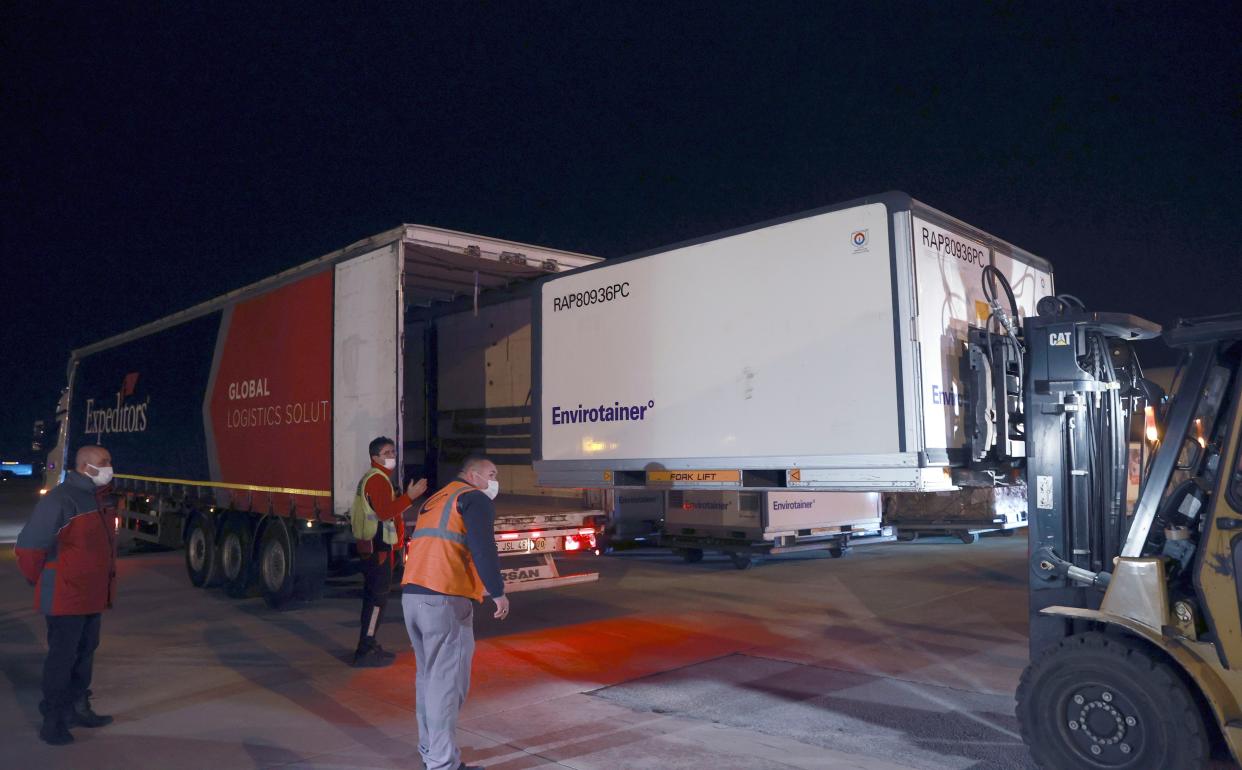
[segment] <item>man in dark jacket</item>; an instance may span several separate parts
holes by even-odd
[[[39,736],[50,745],[62,745],[72,742],[69,726],[98,727],[112,723],[112,717],[95,714],[90,705],[93,658],[100,639],[101,612],[112,605],[116,581],[115,512],[109,493],[113,468],[108,450],[90,444],[77,450],[74,470],[68,471],[64,481],[42,497],[17,540],[15,551],[20,571],[35,588],[35,608],[46,616],[49,650],[43,669],[43,700],[39,706],[44,718]]]

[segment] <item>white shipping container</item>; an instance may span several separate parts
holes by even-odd
[[[781,537],[802,541],[820,539],[843,534],[873,532],[881,528],[881,495],[873,492],[863,493],[808,491],[726,491],[687,490],[668,493],[664,528],[668,535],[682,540],[691,537],[746,541],[751,545],[771,543]]]
[[[1012,283],[1021,315],[1033,314],[1036,301],[1053,292],[1052,267],[1040,258],[898,193],[889,193],[562,274],[541,281],[534,302],[535,469],[542,485],[579,487],[640,486],[649,484],[648,471],[717,469],[725,486],[841,490],[933,490],[951,488],[950,467],[962,464],[966,408],[972,396],[963,389],[961,358],[968,327],[984,324],[990,312],[982,292],[982,267],[995,264]],[[673,486],[720,489],[720,481],[700,485],[691,481]]]

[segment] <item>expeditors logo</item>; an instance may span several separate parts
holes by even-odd
[[[94,398],[87,398],[84,434],[96,434],[96,442],[101,442],[103,434],[144,432],[147,427],[147,411],[150,401],[150,395],[141,403],[126,403],[125,399],[133,396],[139,377],[139,373],[135,372],[126,375],[116,395],[115,406],[96,409]]]
[[[851,241],[854,253],[860,253],[868,251],[869,233],[868,229],[855,230],[851,235]]]
[[[655,400],[649,400],[646,404],[634,405],[623,405],[617,400],[611,407],[601,404],[596,407],[586,408],[581,403],[575,408],[566,408],[553,405],[551,416],[553,425],[606,422],[635,421],[646,420],[647,412],[655,407]]]

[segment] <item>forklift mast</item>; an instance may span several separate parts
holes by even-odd
[[[1032,659],[1076,630],[1068,619],[1040,614],[1048,606],[1064,606],[1098,609],[1114,558],[1120,554],[1129,529],[1125,506],[1131,416],[1142,411],[1146,393],[1129,342],[1158,336],[1160,326],[1131,315],[1088,312],[1048,302],[1039,316],[1024,319],[1025,341],[1028,352],[1024,386],[1025,451],[1028,490],[1030,647]]]
[[[1039,304],[1038,315],[1024,319],[1019,331],[975,330],[968,351],[975,392],[985,393],[971,418],[971,469],[999,475],[1005,464],[1024,465],[1028,494],[1030,651],[1033,660],[1068,636],[1092,629],[1090,620],[1043,611],[1054,607],[1099,610],[1118,558],[1160,558],[1168,584],[1168,602],[1206,628],[1216,625],[1203,588],[1227,579],[1229,596],[1242,596],[1233,577],[1242,567],[1242,520],[1217,522],[1220,527],[1240,530],[1209,559],[1198,543],[1208,534],[1198,513],[1206,508],[1224,462],[1238,462],[1227,456],[1230,416],[1238,414],[1242,314],[1184,321],[1164,334],[1164,342],[1183,353],[1175,390],[1167,395],[1144,377],[1131,343],[1161,336],[1160,326],[1133,315],[1088,312],[1078,303],[1051,296]],[[1149,405],[1160,418],[1160,438],[1143,472],[1139,496],[1133,510],[1126,510],[1131,426]],[[1242,648],[1242,617],[1234,606],[1229,625]]]

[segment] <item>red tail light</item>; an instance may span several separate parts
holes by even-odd
[[[594,531],[589,529],[581,529],[577,535],[567,535],[565,538],[565,551],[571,551],[594,550],[596,547],[596,537]]]

